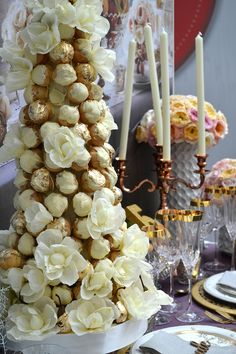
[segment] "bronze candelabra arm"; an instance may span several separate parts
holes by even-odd
[[[128,193],[132,193],[138,190],[144,185],[146,184],[150,186],[149,187],[147,190],[148,192],[152,192],[156,190],[157,188],[155,184],[150,180],[149,179],[145,179],[143,180],[134,187],[131,189],[126,187],[125,184],[125,178],[129,177],[127,176],[125,172],[126,170],[126,160],[122,160],[118,158],[117,157],[118,165],[118,179],[120,186],[121,190]]]
[[[208,156],[209,155],[194,155],[197,159],[197,164],[199,168],[199,169],[192,172],[199,174],[200,179],[199,184],[195,185],[190,182],[188,182],[181,178],[176,177],[175,176],[171,182],[170,188],[173,188],[175,184],[181,183],[185,185],[188,188],[195,190],[201,188],[204,183],[205,179],[206,172],[208,172],[205,167],[206,167],[206,160]]]

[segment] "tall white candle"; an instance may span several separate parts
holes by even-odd
[[[124,105],[122,119],[122,123],[120,143],[119,159],[121,160],[125,160],[126,158],[127,145],[128,141],[128,136],[130,121],[131,106],[132,100],[133,80],[135,56],[136,48],[136,44],[135,40],[131,40],[129,44],[128,57],[128,62],[126,72],[126,79],[124,95]]]
[[[169,71],[168,48],[168,37],[167,33],[163,30],[160,36],[160,52],[161,74],[162,96],[162,105],[163,127],[163,160],[171,160],[171,145],[170,122],[170,99],[169,76]]]
[[[198,154],[201,155],[205,155],[206,153],[205,140],[205,115],[204,104],[205,100],[204,87],[204,75],[203,52],[203,39],[201,35],[199,33],[195,39],[196,61],[196,85],[197,89],[198,109]]]
[[[157,142],[159,145],[163,145],[163,128],[162,119],[161,106],[158,80],[156,66],[154,51],[153,41],[152,34],[152,30],[150,26],[146,25],[144,29],[145,44],[146,46],[147,55],[149,67],[149,73],[150,77],[151,87],[153,106],[155,116],[156,130]]]

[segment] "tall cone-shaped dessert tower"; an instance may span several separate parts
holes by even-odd
[[[8,311],[8,337],[17,340],[41,340],[55,333],[74,333],[81,335],[90,332],[107,331],[113,324],[123,322],[131,318],[148,318],[158,309],[160,304],[169,302],[169,298],[163,293],[155,289],[150,274],[150,267],[144,260],[148,250],[149,243],[145,233],[135,225],[128,228],[125,223],[125,213],[121,205],[122,193],[116,186],[117,176],[112,164],[113,148],[108,142],[112,130],[117,127],[103,97],[103,90],[97,83],[98,74],[107,79],[113,78],[110,69],[114,59],[113,53],[100,47],[100,38],[108,29],[106,20],[101,17],[101,0],[66,1],[34,1],[29,0],[19,2],[28,17],[11,42],[5,41],[0,54],[12,66],[5,82],[11,88],[24,88],[25,106],[21,109],[19,122],[12,127],[6,137],[0,153],[1,159],[15,157],[17,164],[17,174],[14,182],[18,190],[14,199],[16,211],[11,219],[9,231],[0,233],[5,247],[0,256],[1,279],[14,290],[14,300]]]

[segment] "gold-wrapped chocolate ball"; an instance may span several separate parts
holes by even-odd
[[[58,109],[60,108],[56,106],[61,106],[65,101],[67,92],[67,88],[64,86],[62,86],[54,82],[50,85],[49,92],[49,99],[51,103],[55,108],[54,107],[54,111]],[[57,112],[56,112],[52,112],[51,116],[53,116],[53,113],[55,113],[55,117],[57,118]],[[53,111],[53,107],[52,110]]]
[[[48,98],[48,88],[39,86],[37,85],[28,85],[24,92],[24,98],[26,103],[29,104],[37,100],[46,101]]]
[[[61,193],[67,195],[67,196],[72,195],[76,193],[78,189],[78,182],[76,177],[75,174],[65,170],[57,174],[56,179],[56,186]]]
[[[74,50],[73,46],[69,43],[64,41],[61,41],[49,54],[50,60],[54,63],[58,64],[63,63],[61,64],[66,64],[71,62],[74,56]]]
[[[71,64],[58,64],[55,69],[53,74],[53,78],[56,83],[62,86],[68,86],[70,85],[77,80],[77,77],[76,72]]]
[[[59,30],[61,38],[62,39],[66,40],[70,40],[74,37],[75,33],[75,29],[72,27],[68,25],[60,23],[59,26]]]
[[[86,124],[82,123],[78,123],[77,125],[76,123],[72,130],[74,134],[75,134],[82,138],[85,142],[86,143],[91,140],[91,138],[89,130]]]
[[[80,104],[80,111],[81,121],[84,123],[89,124],[93,124],[99,121],[101,117],[101,111],[100,106],[98,101],[92,100],[88,100]]]
[[[60,230],[63,236],[63,237],[67,237],[71,235],[71,225],[69,221],[62,217],[55,219],[50,223],[47,225],[47,229],[55,229]]]
[[[53,287],[52,292],[52,298],[55,303],[57,306],[66,305],[72,302],[73,298],[73,294],[71,289],[69,286],[65,285],[61,285]]]
[[[27,173],[21,169],[20,168],[17,172],[14,182],[14,184],[18,189],[22,189],[23,190],[29,187],[30,185],[30,181],[31,175]]]
[[[9,248],[13,249],[17,249],[18,244],[20,237],[17,233],[13,232],[9,235],[8,234],[8,238],[7,243]]]
[[[96,80],[97,74],[94,68],[91,64],[85,63],[80,63],[82,64],[77,64],[75,69],[77,74],[78,82],[81,82],[85,84],[88,84]]]
[[[19,194],[19,198],[18,200],[20,209],[21,209],[24,211],[30,206],[33,201],[36,201],[41,203],[43,202],[43,198],[41,194],[36,192],[35,190],[31,189],[27,189],[25,190]]]
[[[95,146],[90,148],[89,152],[91,156],[91,160],[90,163],[91,167],[95,168],[96,169],[103,169],[107,167],[111,164],[111,160],[109,155],[107,151],[101,146]]]
[[[35,67],[32,72],[32,81],[36,84],[40,86],[46,87],[49,86],[52,76],[52,69],[49,65],[45,65],[41,64]]]
[[[65,313],[59,317],[57,323],[57,325],[60,331],[59,332],[59,333],[66,334],[72,332],[72,330],[68,320],[68,315]]]
[[[46,168],[51,172],[58,172],[62,171],[62,168],[53,163],[53,162],[50,158],[49,154],[45,153],[44,156],[44,163]]]
[[[80,217],[84,217],[88,215],[91,210],[92,206],[92,198],[88,195],[86,193],[80,192],[73,197],[73,207],[75,214],[79,216]]]
[[[0,252],[0,268],[4,269],[5,270],[13,268],[22,268],[25,263],[25,259],[24,258],[17,250],[11,249],[5,249]]]
[[[45,205],[51,214],[55,217],[61,217],[68,207],[68,200],[66,197],[59,193],[50,193],[45,199],[44,201]]]
[[[104,146],[104,149],[108,152],[111,159],[113,159],[115,155],[115,150],[112,145],[108,144],[110,143],[105,142],[103,148]]]
[[[34,190],[41,193],[46,193],[53,190],[54,188],[54,182],[52,177],[49,171],[45,168],[40,168],[42,169],[35,170],[32,175],[31,180],[31,185]]]
[[[25,213],[21,210],[17,210],[13,215],[10,221],[11,225],[18,235],[23,235],[26,231],[26,222],[24,214]]]
[[[106,180],[105,187],[111,189],[116,185],[118,178],[115,170],[113,166],[110,166],[105,169],[101,170],[101,172],[104,176]]]
[[[91,41],[87,39],[81,38],[77,39],[76,39],[73,44],[75,52],[74,57],[74,62],[84,63],[88,63],[89,61],[89,56],[92,50],[92,48]]]
[[[49,119],[50,113],[50,105],[49,103],[45,103],[42,101],[38,100],[36,101],[35,101],[29,105],[28,112],[29,117],[32,123],[39,125],[43,124],[44,123]]]
[[[58,120],[60,124],[66,126],[71,127],[73,126],[79,121],[80,115],[78,108],[75,106],[66,105],[62,105],[59,110]]]
[[[81,103],[87,99],[89,94],[87,88],[83,83],[79,82],[80,83],[76,82],[78,83],[73,83],[72,85],[68,87],[68,98],[73,104],[77,104],[77,105]]]
[[[31,121],[28,113],[29,105],[22,107],[19,114],[19,119],[22,124],[27,125],[31,125],[32,123],[32,121]]]
[[[100,86],[93,82],[92,83],[88,85],[89,93],[88,99],[91,100],[95,100],[100,101],[103,97],[103,90]]]
[[[37,126],[26,126],[21,128],[21,138],[23,142],[27,148],[34,148],[38,147],[41,143],[41,139],[40,132]]]
[[[98,238],[100,239],[92,240],[90,248],[90,255],[92,258],[100,260],[106,257],[110,252],[110,244],[108,240],[102,237]]]
[[[88,193],[91,193],[101,189],[104,187],[105,187],[106,181],[106,180],[103,174],[97,170],[95,169],[90,169],[90,170],[83,172],[82,176],[81,177],[81,185],[84,191]]]
[[[75,219],[73,226],[73,235],[77,238],[85,240],[90,238],[91,235],[90,234],[87,227],[87,219],[86,217],[84,218],[79,218]]]
[[[94,124],[89,128],[92,143],[97,146],[101,146],[109,139],[110,135],[110,130],[105,127],[106,126],[99,122]]]
[[[18,251],[23,255],[28,257],[33,255],[34,253],[34,249],[36,245],[36,242],[35,237],[34,237],[30,234],[27,232],[20,237],[18,244]]]

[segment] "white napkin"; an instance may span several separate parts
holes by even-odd
[[[225,271],[222,276],[219,280],[217,284],[225,286],[230,288],[236,291],[236,271]]]
[[[149,348],[155,349],[162,354],[174,354],[178,353],[185,354],[194,354],[197,349],[189,344],[191,343],[182,339],[176,335],[168,333],[163,330],[156,333],[146,342],[141,345]],[[208,350],[207,354],[231,354],[236,353],[236,347],[230,346],[223,347],[212,345]]]

